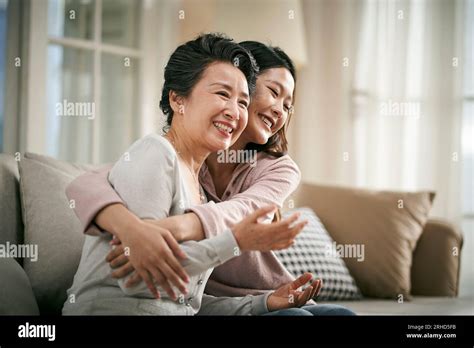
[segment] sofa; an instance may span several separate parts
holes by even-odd
[[[73,212],[52,202],[59,199],[68,202],[63,192],[68,182],[85,170],[94,168],[94,166],[82,166],[54,160],[41,155],[27,154],[17,158],[6,154],[0,154],[0,245],[21,245],[27,241],[36,240],[35,231],[32,221],[51,224],[51,232],[47,227],[41,230],[43,240],[40,244],[41,266],[29,263],[20,257],[0,257],[0,315],[23,315],[60,314],[61,303],[66,299],[66,289],[71,284],[75,269],[79,261],[83,238],[78,221],[74,221]],[[425,226],[413,252],[411,266],[411,297],[401,305],[396,299],[366,298],[361,300],[339,302],[361,315],[368,314],[474,314],[472,299],[458,299],[460,257],[452,258],[446,251],[446,244],[462,250],[462,234],[448,222],[429,219]],[[327,217],[324,212],[319,213],[315,202],[318,198],[314,185],[303,183],[291,198],[301,206],[314,208],[324,224]],[[21,188],[20,180],[35,182],[40,193],[32,198],[28,196],[28,202],[23,201],[26,196],[25,188]],[[41,199],[40,216],[25,217],[25,214],[31,214],[31,204],[35,204]],[[66,214],[72,225],[65,225],[61,218]],[[54,228],[64,229],[63,240]],[[30,232],[25,232],[27,226]],[[22,166],[19,172],[20,161]],[[53,261],[49,260],[50,254]]]

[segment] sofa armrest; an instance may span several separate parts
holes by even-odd
[[[16,260],[12,258],[0,258],[0,315],[39,315],[39,309],[29,280],[24,270]]]
[[[444,296],[455,297],[458,293],[460,264],[461,251],[463,240],[461,232],[451,224],[445,221],[430,219],[426,225],[414,251],[411,273],[412,295],[435,296]]]

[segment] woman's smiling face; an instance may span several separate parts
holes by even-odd
[[[287,68],[272,68],[264,70],[258,77],[256,83],[256,90],[248,110],[248,123],[242,135],[247,142],[258,144],[266,144],[269,138],[280,130],[284,125],[292,109],[293,95],[295,84],[293,77]]]
[[[186,137],[196,140],[202,146],[212,152],[225,149],[231,146],[241,134],[247,124],[249,99],[247,80],[243,73],[230,63],[222,62],[216,62],[207,67],[198,83],[194,86],[191,94],[183,100],[184,114],[180,115],[178,110],[175,120],[182,119]]]

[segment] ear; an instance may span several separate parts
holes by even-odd
[[[174,91],[171,90],[169,93],[169,102],[174,114],[184,114],[184,98],[180,96]]]

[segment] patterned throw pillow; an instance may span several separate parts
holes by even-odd
[[[301,215],[300,220],[308,220],[308,224],[304,229],[297,237],[293,246],[284,250],[275,251],[276,255],[290,273],[297,277],[301,275],[305,272],[311,272],[315,278],[320,278],[323,282],[323,286],[317,299],[323,301],[346,300],[356,300],[361,299],[362,295],[354,280],[344,262],[337,252],[337,247],[334,241],[330,236],[319,219],[310,208],[297,208],[283,214],[283,219],[296,212],[300,212]]]

